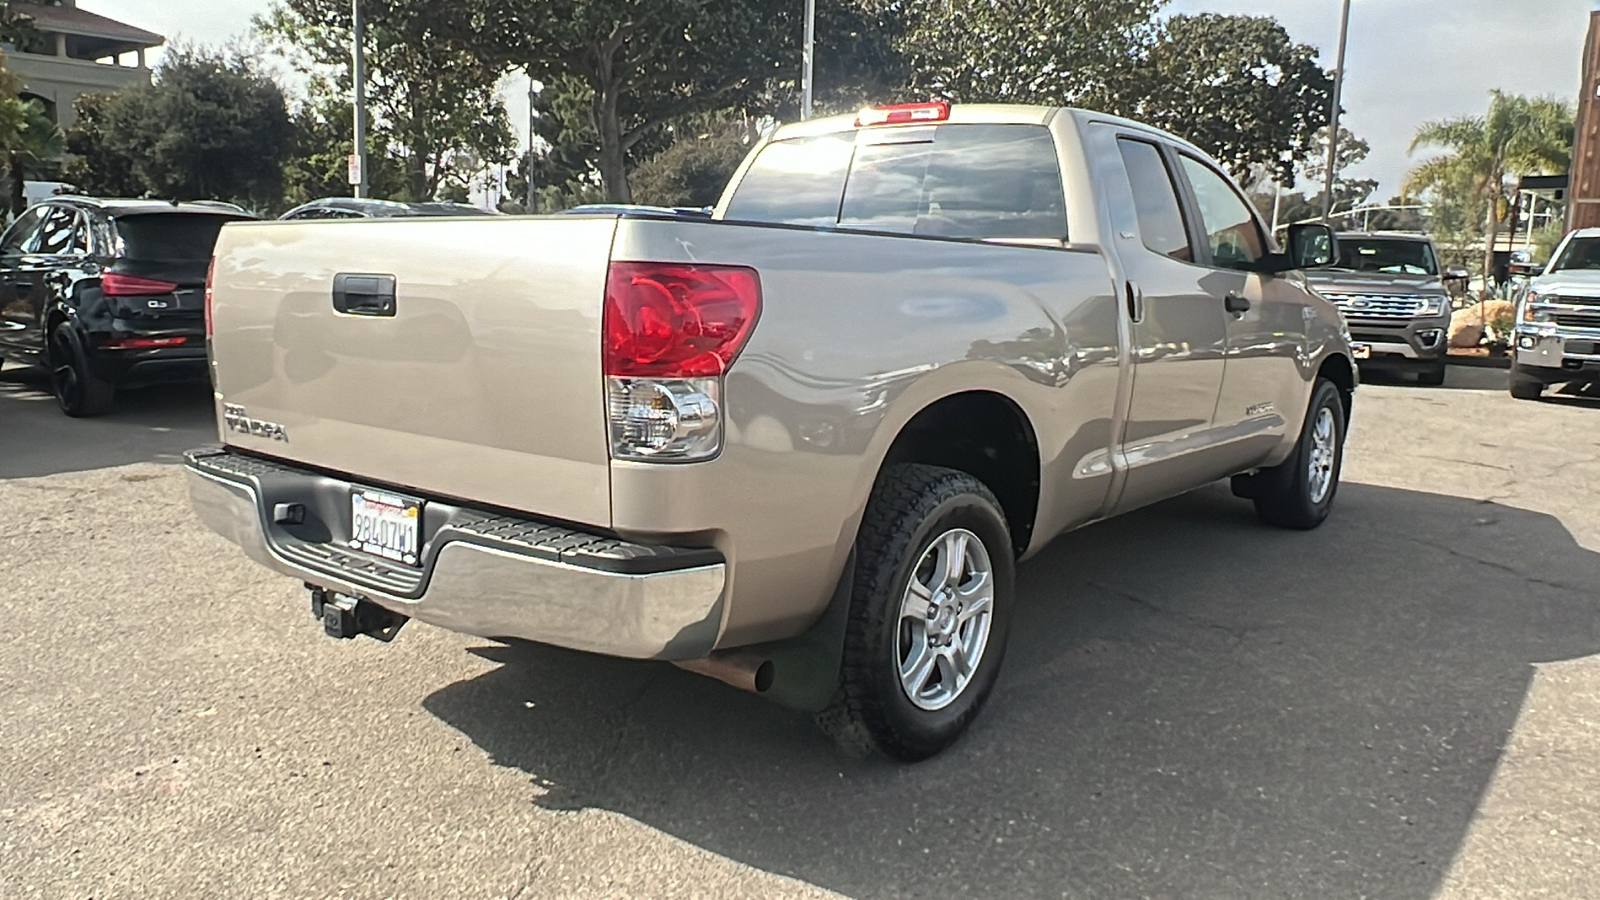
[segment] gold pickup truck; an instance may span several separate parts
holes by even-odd
[[[261,563],[311,586],[312,607],[330,635],[391,637],[408,617],[466,633],[681,664],[809,712],[847,746],[910,761],[937,754],[972,722],[997,678],[1013,614],[1013,567],[1066,531],[1227,477],[1269,524],[1309,530],[1324,521],[1334,500],[1356,373],[1340,312],[1309,289],[1299,270],[1335,260],[1336,240],[1324,226],[1296,226],[1280,251],[1224,170],[1190,143],[1137,123],[1074,109],[930,104],[886,107],[784,127],[752,151],[710,217],[647,210],[539,217],[237,224],[222,231],[208,288],[208,322],[221,446],[193,452],[187,470],[198,514]]]

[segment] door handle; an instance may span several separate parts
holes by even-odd
[[[1230,293],[1225,296],[1225,310],[1230,313],[1241,314],[1246,312],[1251,308],[1251,304],[1249,300],[1236,294]]]
[[[393,317],[396,313],[396,278],[392,275],[342,273],[335,275],[332,291],[332,304],[337,311],[345,314],[378,317]]]
[[[1142,322],[1144,312],[1142,294],[1131,281],[1125,281],[1125,299],[1130,320],[1135,323]]]

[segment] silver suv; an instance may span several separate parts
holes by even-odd
[[[1339,258],[1335,266],[1307,272],[1306,278],[1318,292],[1337,305],[1346,319],[1352,336],[1352,349],[1362,370],[1414,371],[1420,384],[1438,386],[1444,383],[1451,312],[1450,297],[1443,284],[1435,250],[1427,237],[1416,233],[1340,233]]]

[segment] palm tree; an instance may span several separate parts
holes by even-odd
[[[31,175],[39,173],[60,159],[65,151],[64,133],[47,115],[42,104],[38,100],[21,101],[20,127],[5,135],[8,139],[0,142],[0,148],[4,153],[9,185],[9,208],[13,216],[20,214],[26,206],[25,191],[25,180]],[[0,104],[2,106],[17,102],[8,100]],[[9,113],[0,117],[8,119],[12,117]]]
[[[1470,199],[1484,208],[1484,273],[1486,287],[1493,269],[1493,254],[1500,223],[1509,207],[1506,184],[1508,176],[1565,172],[1569,168],[1575,129],[1573,107],[1554,99],[1509,95],[1493,90],[1486,116],[1463,117],[1425,122],[1417,129],[1408,153],[1423,148],[1445,148],[1448,152],[1420,163],[1407,174],[1404,189],[1409,194],[1431,189],[1442,194],[1457,194],[1465,188]]]

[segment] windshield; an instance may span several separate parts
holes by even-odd
[[[1355,271],[1433,276],[1438,274],[1438,267],[1431,247],[1426,241],[1410,240],[1359,238],[1340,236],[1338,240],[1339,256],[1338,267]]]
[[[1569,241],[1561,253],[1548,267],[1547,271],[1570,270],[1589,270],[1600,269],[1600,237],[1592,238],[1575,238]]]

